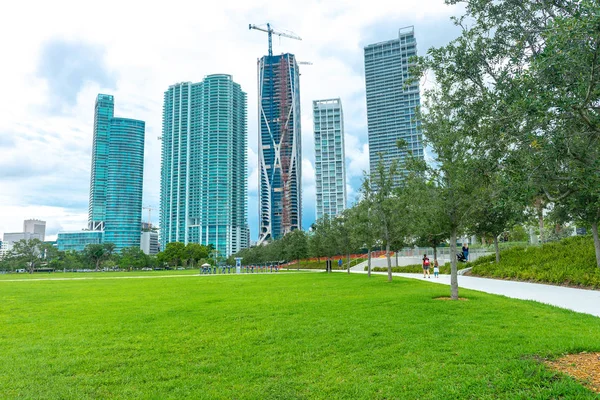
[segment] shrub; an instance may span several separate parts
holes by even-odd
[[[501,262],[496,264],[494,255],[482,257],[469,264],[473,267],[471,275],[478,276],[556,284],[600,288],[600,269],[596,267],[595,253],[592,238],[588,236],[577,236],[535,247],[515,247],[501,251]]]

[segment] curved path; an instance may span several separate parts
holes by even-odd
[[[579,289],[543,284],[511,281],[467,276],[458,276],[458,283],[460,288],[471,289],[493,294],[503,295],[512,298],[527,300],[532,300],[582,313],[589,314],[600,317],[600,291],[596,290]],[[402,273],[394,273],[393,276],[423,280],[428,282],[440,284],[450,285],[450,275],[440,275],[437,279],[433,277],[424,279],[422,274]],[[375,274],[387,275],[387,272],[371,272]],[[364,271],[351,271],[354,273],[367,273]]]

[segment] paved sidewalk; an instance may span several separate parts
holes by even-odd
[[[458,276],[458,283],[460,288],[471,289],[493,294],[503,295],[507,297],[525,300],[532,300],[582,313],[589,314],[600,317],[600,291],[572,288],[542,284],[511,281],[465,276]],[[437,279],[433,277],[424,279],[422,274],[394,273],[393,276],[416,279],[439,284],[450,285],[450,275],[440,275]],[[387,275],[387,272],[371,272],[374,274]],[[363,271],[352,271],[355,273],[367,273]]]

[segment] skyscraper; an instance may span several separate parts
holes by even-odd
[[[208,75],[201,83],[184,82],[170,86],[164,95],[161,182],[161,249],[169,242],[212,244],[222,254],[228,256],[248,246],[247,203],[247,99],[239,84],[235,83],[230,75]]]
[[[301,162],[300,99],[298,66],[294,55],[288,53],[275,56],[264,56],[258,61],[259,117],[259,148],[260,178],[259,243],[278,239],[290,231],[301,228]]]
[[[142,204],[144,152],[145,126],[144,121],[122,118],[111,118],[109,125],[109,149],[107,167],[106,200],[104,232],[104,242],[115,243],[115,252],[127,247],[140,247],[141,218]]]
[[[98,94],[95,105],[91,172],[89,206],[88,229],[93,230],[103,230],[104,226],[106,207],[106,190],[108,167],[109,135],[109,128],[110,120],[114,114],[114,99],[112,95]]]
[[[346,186],[344,132],[343,113],[341,100],[339,99],[317,100],[313,101],[313,110],[315,153],[316,187],[316,218],[318,219],[325,215],[335,216],[345,209],[347,201]]]
[[[381,155],[385,166],[388,167],[395,160],[402,161],[406,154],[406,150],[397,148],[397,141],[402,138],[415,156],[423,156],[422,139],[419,122],[415,120],[415,108],[420,105],[419,83],[414,81],[408,88],[405,84],[409,77],[409,58],[417,54],[416,41],[414,35],[414,27],[401,28],[397,39],[369,45],[364,48],[366,89],[370,171],[375,171]]]
[[[119,251],[126,247],[139,247],[142,204],[145,123],[142,121],[123,118],[114,118],[114,99],[112,95],[99,94],[96,101],[94,119],[94,136],[93,141],[88,230],[104,232],[101,240],[115,244],[115,251]],[[97,241],[97,235],[90,240]],[[82,238],[87,234],[82,233]]]

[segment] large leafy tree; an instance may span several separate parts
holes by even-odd
[[[114,251],[115,245],[112,243],[103,243],[101,244],[90,244],[86,246],[83,252],[83,257],[95,267],[95,270],[99,270],[103,262],[110,259]]]
[[[29,273],[33,273],[36,268],[41,264],[43,256],[42,249],[43,243],[38,239],[23,239],[14,243],[12,248],[9,252],[7,258],[18,264],[26,266]]]
[[[305,232],[301,230],[295,230],[285,235],[281,240],[283,247],[283,253],[285,254],[285,258],[289,260],[295,260],[299,264],[301,259],[308,257],[308,240],[307,236]]]
[[[183,260],[187,260],[188,256],[185,251],[185,244],[180,242],[171,242],[166,245],[165,249],[157,254],[157,259],[160,264],[166,264],[172,267],[176,266],[181,265]]]

